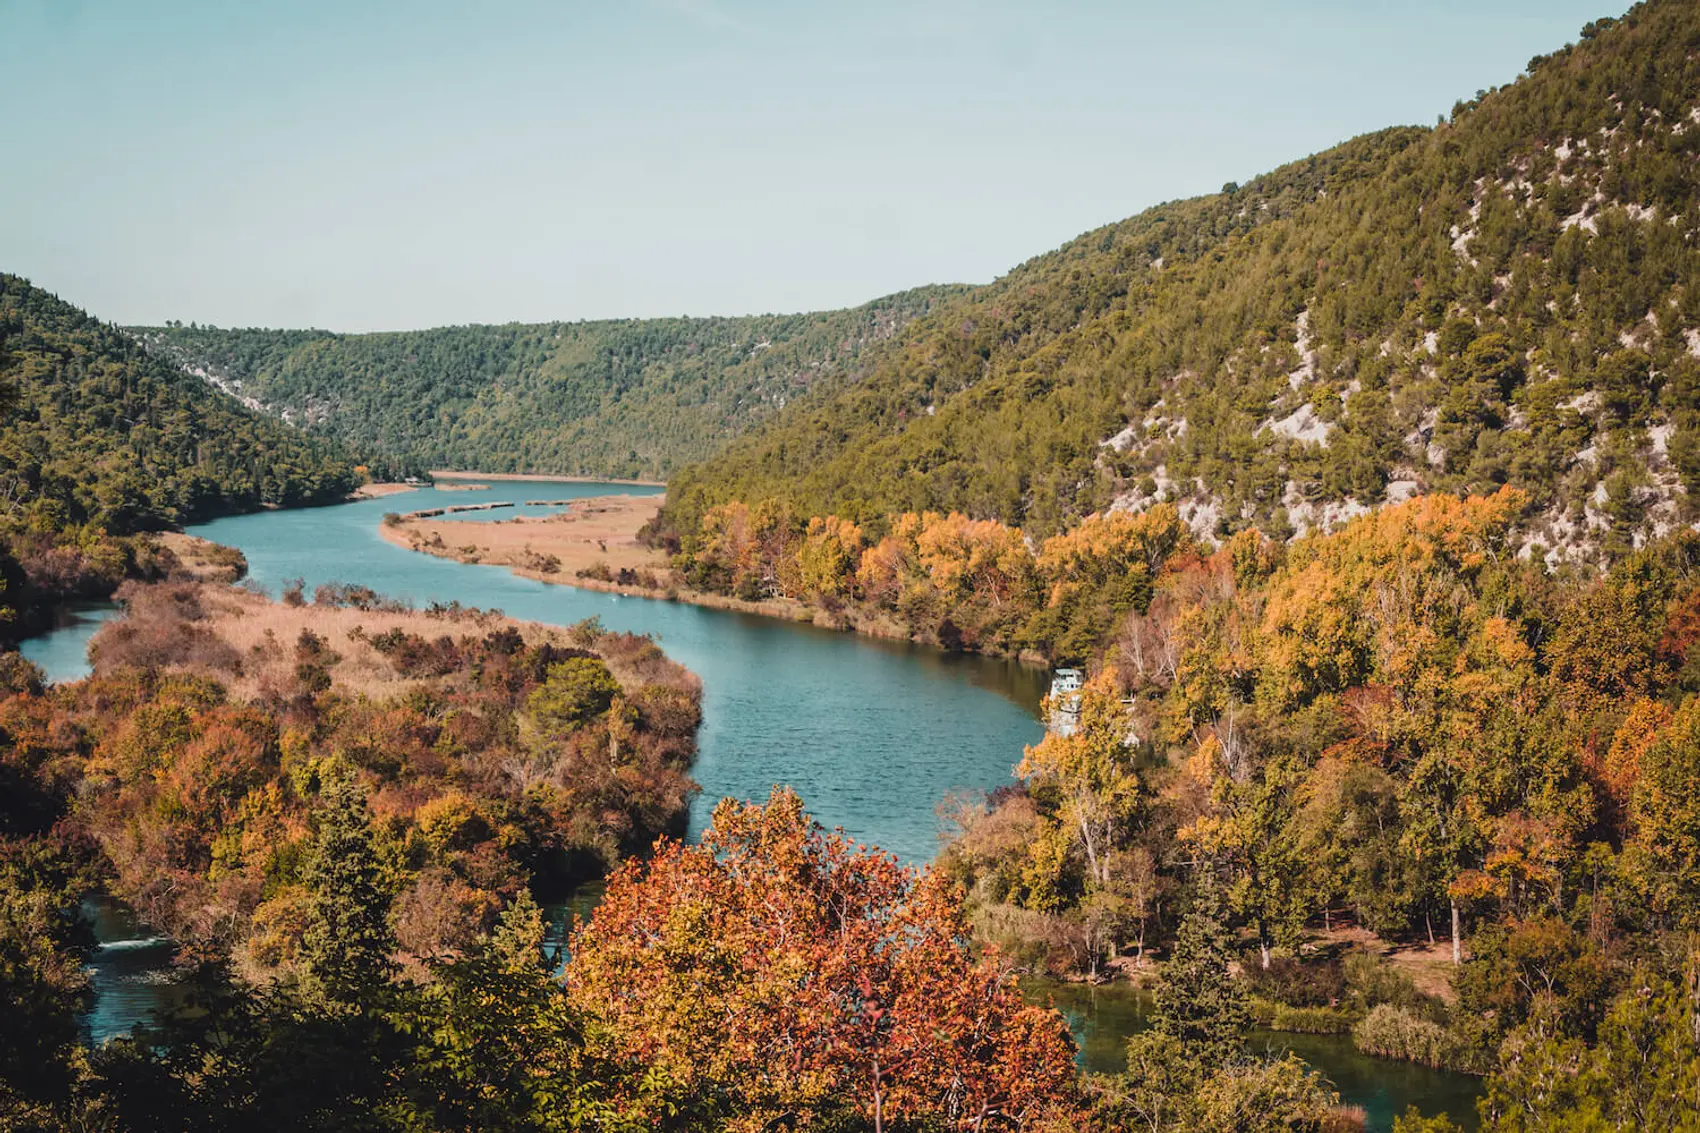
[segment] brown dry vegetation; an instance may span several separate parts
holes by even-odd
[[[381,529],[385,538],[401,546],[463,561],[509,566],[524,574],[552,581],[576,582],[577,572],[603,565],[614,573],[624,570],[655,575],[658,580],[669,572],[665,554],[638,543],[638,532],[659,510],[664,496],[619,496],[575,500],[570,510],[546,517],[519,517],[497,521],[473,521],[436,517],[402,517],[400,522],[386,522]]]
[[[397,929],[405,961],[456,953],[491,924],[500,906],[530,883],[555,889],[647,848],[658,833],[682,829],[700,713],[700,682],[647,637],[602,631],[593,621],[562,630],[457,607],[415,611],[355,586],[322,586],[310,600],[293,590],[278,604],[250,590],[185,581],[123,587],[126,616],[103,627],[90,647],[96,674],[86,681],[0,701],[0,729],[50,764],[81,770],[77,828],[98,844],[113,867],[112,891],[189,948],[231,948],[241,970],[256,979],[291,967],[298,952],[304,896],[300,851],[324,780],[355,773],[368,795],[380,833],[396,854]]]
[[[351,493],[351,498],[358,499],[379,498],[417,490],[417,485],[390,482],[362,484]]]
[[[239,580],[247,574],[247,560],[240,550],[180,532],[163,532],[154,536],[155,541],[176,559],[169,573],[173,579],[197,581],[231,583]]]
[[[304,632],[318,636],[331,652],[324,667],[334,690],[379,699],[393,698],[421,685],[438,683],[438,676],[403,670],[374,643],[396,633],[415,635],[437,646],[463,636],[483,636],[510,628],[529,646],[582,647],[584,634],[472,608],[416,610],[353,589],[322,587],[312,602],[278,603],[258,591],[177,581],[163,584],[126,584],[118,593],[127,615],[102,627],[91,643],[90,654],[97,674],[122,667],[169,668],[212,677],[225,684],[234,700],[261,699],[293,686],[297,678],[297,646]],[[602,634],[593,646],[622,684],[664,683],[692,689],[701,688],[697,677],[664,657],[647,639],[621,634]],[[350,592],[361,605],[347,604]]]

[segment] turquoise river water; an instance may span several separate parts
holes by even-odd
[[[691,811],[689,832],[696,837],[719,797],[762,799],[776,783],[796,788],[819,820],[918,864],[930,860],[939,845],[938,803],[951,791],[991,789],[1008,782],[1023,748],[1043,733],[1035,715],[1047,674],[1011,662],[957,655],[685,604],[604,594],[518,578],[501,567],[462,564],[409,551],[383,541],[378,530],[384,512],[510,500],[522,506],[466,514],[468,520],[489,521],[556,510],[522,503],[654,490],[633,486],[495,481],[487,492],[444,492],[434,488],[325,508],[267,512],[218,520],[192,529],[192,533],[243,550],[253,579],[276,595],[287,581],[355,582],[422,606],[436,600],[501,610],[514,617],[564,626],[595,615],[609,629],[653,634],[670,656],[701,676],[704,690],[700,753],[692,774],[703,788]],[[1347,1099],[1369,1111],[1371,1129],[1386,1130],[1408,1104],[1473,1122],[1474,1080],[1361,1057],[1346,1037],[1266,1036],[1272,1044],[1292,1047],[1331,1077]],[[96,925],[103,944],[92,965],[98,996],[88,1026],[95,1042],[118,1033],[169,1001],[168,947],[109,905],[100,905]],[[1095,1070],[1118,1069],[1121,1040],[1144,1024],[1139,999],[1127,990],[1034,985],[1033,994],[1065,1009],[1082,1044],[1082,1062]],[[23,651],[57,680],[76,679],[87,673],[86,644],[108,610],[78,610],[58,630],[26,643]]]

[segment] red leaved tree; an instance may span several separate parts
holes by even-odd
[[[592,920],[574,936],[567,978],[571,998],[596,1020],[615,1057],[648,1065],[730,1128],[767,1129],[775,1122],[802,1127],[851,1117],[877,1130],[926,1124],[958,1130],[1068,1128],[1078,1102],[1071,1041],[1060,1014],[1026,1005],[994,956],[973,957],[958,898],[943,880],[821,829],[789,790],[776,789],[766,807],[723,800],[698,848],[665,841],[648,862],[630,862],[615,874]]]

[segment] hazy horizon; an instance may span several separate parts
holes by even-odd
[[[109,0],[0,0],[0,66],[31,99],[4,129],[22,175],[0,181],[0,265],[114,323],[324,328],[345,333],[457,325],[800,312],[853,306],[928,283],[983,283],[1075,237],[1164,201],[1200,195],[1387,125],[1429,124],[1475,90],[1511,82],[1529,59],[1574,41],[1587,20],[1623,11],[1570,0],[1375,6],[1328,0],[1271,7],[1248,0],[1170,6],[1076,2],[1043,6],[946,0],[791,8],[771,1],[653,0],[621,5],[376,0],[353,14],[327,2],[224,6],[201,0],[134,8]]]

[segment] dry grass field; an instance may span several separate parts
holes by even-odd
[[[380,498],[417,490],[418,486],[404,483],[383,482],[364,484],[357,488],[352,494],[352,498],[357,499]]]
[[[615,574],[625,570],[662,576],[668,571],[666,555],[637,541],[638,531],[658,512],[666,497],[616,495],[575,500],[565,512],[548,516],[472,521],[445,516],[414,518],[405,516],[397,523],[386,522],[381,529],[385,539],[404,547],[462,561],[508,566],[523,574],[576,584],[579,571],[602,565]]]
[[[242,588],[202,583],[172,583],[126,588],[127,616],[103,627],[90,645],[96,672],[117,663],[148,664],[204,673],[225,683],[237,700],[264,699],[292,686],[297,676],[298,646],[306,632],[318,637],[329,651],[326,668],[335,689],[386,699],[430,680],[401,676],[393,662],[371,644],[371,639],[396,629],[433,641],[443,637],[483,636],[511,625],[530,643],[570,644],[571,631],[507,618],[501,614],[466,610],[437,613],[402,609],[357,608],[306,601],[299,605],[276,601]],[[609,663],[620,677],[616,658]]]
[[[153,536],[156,542],[174,555],[177,560],[176,575],[203,582],[236,582],[247,573],[246,559],[239,550],[180,532],[167,531]]]

